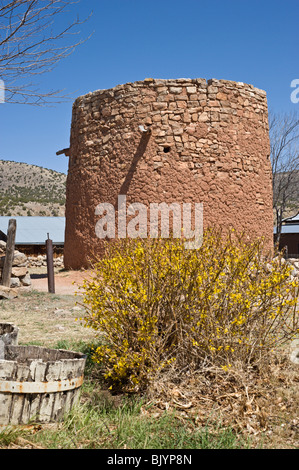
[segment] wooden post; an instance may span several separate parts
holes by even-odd
[[[48,286],[48,292],[51,293],[55,293],[54,269],[53,256],[53,246],[52,241],[53,240],[49,239],[49,235],[48,233],[48,238],[46,241],[47,262],[47,266]]]
[[[16,219],[10,219],[9,222],[7,236],[6,251],[3,270],[2,275],[2,286],[10,287],[12,268],[13,263],[15,246],[16,226]]]

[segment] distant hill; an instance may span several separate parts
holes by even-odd
[[[65,216],[65,209],[66,175],[52,170],[37,166],[24,163],[0,160],[0,216]]]

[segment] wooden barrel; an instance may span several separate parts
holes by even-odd
[[[10,323],[0,323],[0,360],[5,358],[4,357],[4,351],[5,345],[17,345],[18,343],[18,332],[19,332],[18,328],[14,325]]]
[[[43,423],[61,421],[66,413],[78,402],[87,357],[83,354],[71,351],[50,349],[34,346],[15,346],[9,345],[4,347],[4,359],[0,360],[0,425],[13,424],[28,424],[28,422],[39,422]]]

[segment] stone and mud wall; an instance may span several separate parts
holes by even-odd
[[[265,92],[247,84],[223,80],[187,79],[168,80],[147,79],[139,82],[123,84],[107,90],[99,90],[77,98],[73,107],[67,186],[66,215],[66,232],[64,258],[65,267],[75,269],[88,266],[90,257],[102,251],[102,241],[96,236],[95,229],[99,216],[94,213],[99,203],[111,203],[116,207],[118,195],[126,195],[128,205],[136,201],[147,206],[151,203],[203,203],[203,214],[204,228],[212,225],[226,227],[232,226],[237,230],[244,231],[252,238],[264,236],[269,247],[273,245],[273,235],[272,191],[267,101]]]

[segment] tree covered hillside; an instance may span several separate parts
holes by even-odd
[[[65,203],[66,175],[52,170],[37,166],[24,163],[0,160],[0,216],[64,216],[65,212]]]

